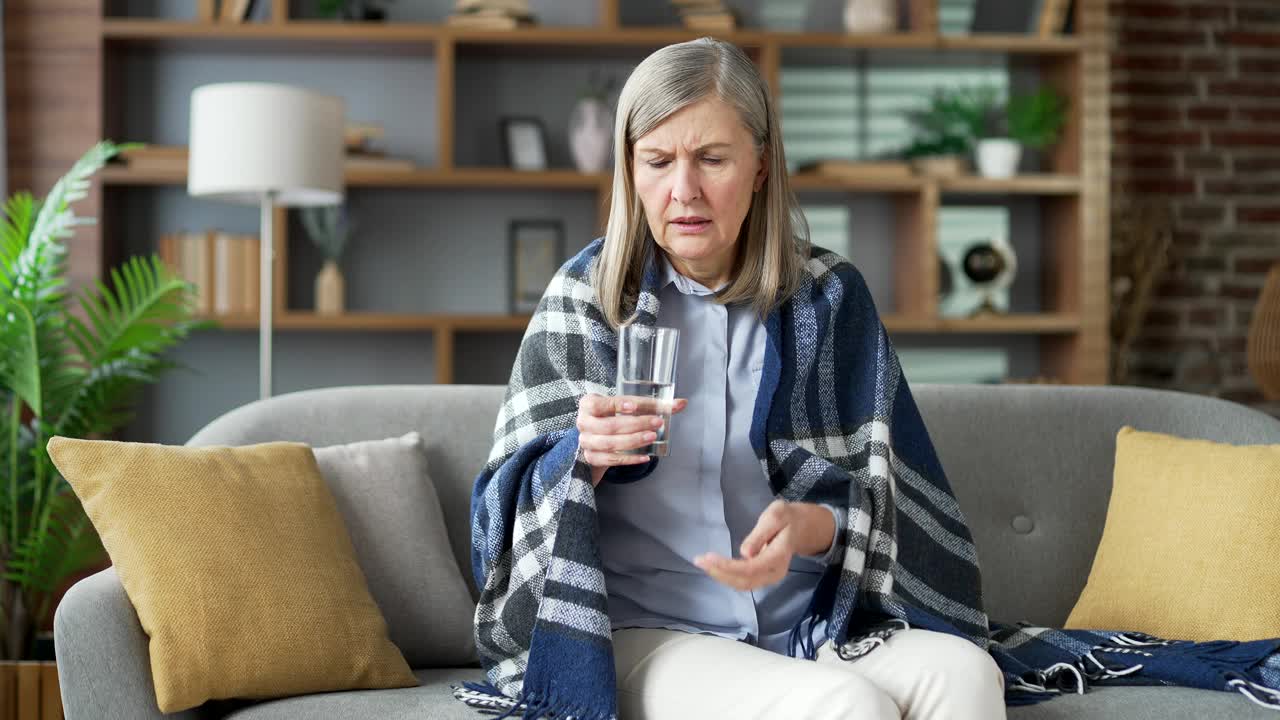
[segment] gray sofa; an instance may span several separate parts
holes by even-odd
[[[1085,387],[919,385],[914,392],[945,469],[972,527],[982,565],[988,613],[995,619],[1061,625],[1084,584],[1105,519],[1117,431],[1124,423],[1142,429],[1240,443],[1280,443],[1280,421],[1232,403],[1187,394],[1131,388]],[[354,718],[407,719],[480,717],[451,698],[449,683],[483,677],[478,667],[421,669],[417,688],[323,694],[257,703],[221,701],[167,717],[157,710],[147,654],[147,638],[113,570],[108,569],[76,584],[57,609],[55,635],[62,696],[68,720],[143,720],[166,717],[182,720],[219,717],[250,720]],[[469,496],[473,479],[486,457],[502,386],[367,386],[299,392],[248,405],[216,419],[189,441],[190,445],[245,444],[270,440],[304,441],[316,446],[385,438],[418,429],[428,441],[431,469],[445,511],[452,550],[469,586]],[[1177,688],[1108,688],[1009,711],[1010,719],[1107,718],[1167,720],[1217,718],[1280,718],[1237,695]]]

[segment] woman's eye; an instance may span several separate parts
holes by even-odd
[[[712,165],[717,165],[721,163],[722,159],[715,157],[704,157],[703,160],[705,162]]]
[[[665,160],[659,161],[649,161],[648,164],[651,168],[660,169],[666,166],[670,162]]]

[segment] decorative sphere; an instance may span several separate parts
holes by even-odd
[[[996,279],[1006,269],[1006,262],[1004,256],[1000,253],[989,243],[981,243],[972,247],[965,253],[962,264],[963,270],[966,276],[975,283],[982,284],[988,283]]]

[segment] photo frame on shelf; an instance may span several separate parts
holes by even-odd
[[[512,169],[529,171],[546,170],[548,166],[548,158],[545,126],[539,118],[528,116],[505,116],[500,119],[500,133],[506,164]]]
[[[563,221],[555,219],[530,219],[526,220],[511,220],[509,227],[509,244],[510,310],[512,314],[528,314],[534,312],[547,286],[565,260],[565,230]]]

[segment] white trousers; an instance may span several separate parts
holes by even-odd
[[[1003,677],[993,659],[973,644],[958,637],[917,629],[900,631],[864,657],[848,662],[838,657],[828,642],[819,648],[817,662],[785,656],[741,642],[715,636],[660,629],[626,629],[613,632],[620,720],[680,720],[697,717],[745,720],[1004,720]]]

